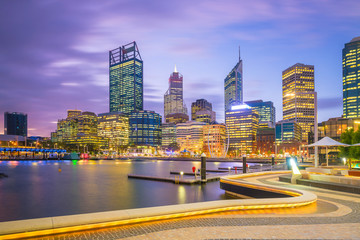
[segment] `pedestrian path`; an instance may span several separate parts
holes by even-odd
[[[233,211],[167,220],[157,221],[89,231],[85,231],[68,234],[51,236],[33,239],[51,240],[74,239],[135,239],[238,239],[360,239],[360,199],[358,194],[344,193],[331,190],[322,189],[299,185],[294,185],[277,181],[277,176],[256,176],[245,181],[262,183],[309,191],[318,196],[318,202],[306,206],[287,209],[275,209],[253,210]]]

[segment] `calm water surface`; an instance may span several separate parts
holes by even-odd
[[[22,162],[14,161],[0,161],[0,172],[7,174],[8,178],[0,179],[0,221],[4,221],[86,213],[155,206],[225,199],[225,192],[219,188],[219,182],[212,182],[202,185],[178,185],[171,183],[134,179],[128,179],[127,174],[135,174],[161,176],[170,176],[170,171],[179,171],[190,172],[193,165],[200,169],[200,162],[136,160],[129,160],[109,161],[102,160],[98,161],[26,161]],[[221,167],[239,166],[242,164],[209,162],[206,169],[217,169]],[[57,170],[61,168],[61,173]]]

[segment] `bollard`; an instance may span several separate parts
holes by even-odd
[[[206,157],[205,153],[202,153],[201,156],[201,173],[200,171],[201,176],[201,180],[202,182],[206,182]]]
[[[275,163],[275,159],[273,155],[272,160],[272,167]]]
[[[246,173],[247,172],[246,167],[247,166],[246,161],[246,155],[244,155],[243,158],[243,173]]]

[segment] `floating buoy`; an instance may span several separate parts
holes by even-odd
[[[60,168],[57,170],[60,172],[63,170]]]

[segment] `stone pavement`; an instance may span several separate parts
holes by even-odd
[[[264,176],[255,178],[248,181],[256,181],[268,184],[283,186],[306,190],[315,193],[318,197],[318,202],[307,206],[289,209],[276,209],[256,210],[236,211],[182,218],[170,220],[165,220],[146,223],[129,225],[103,229],[37,238],[32,239],[52,240],[79,239],[83,240],[92,239],[127,239],[131,240],[140,239],[248,239],[360,239],[360,195],[310,187],[279,182],[274,176]]]

